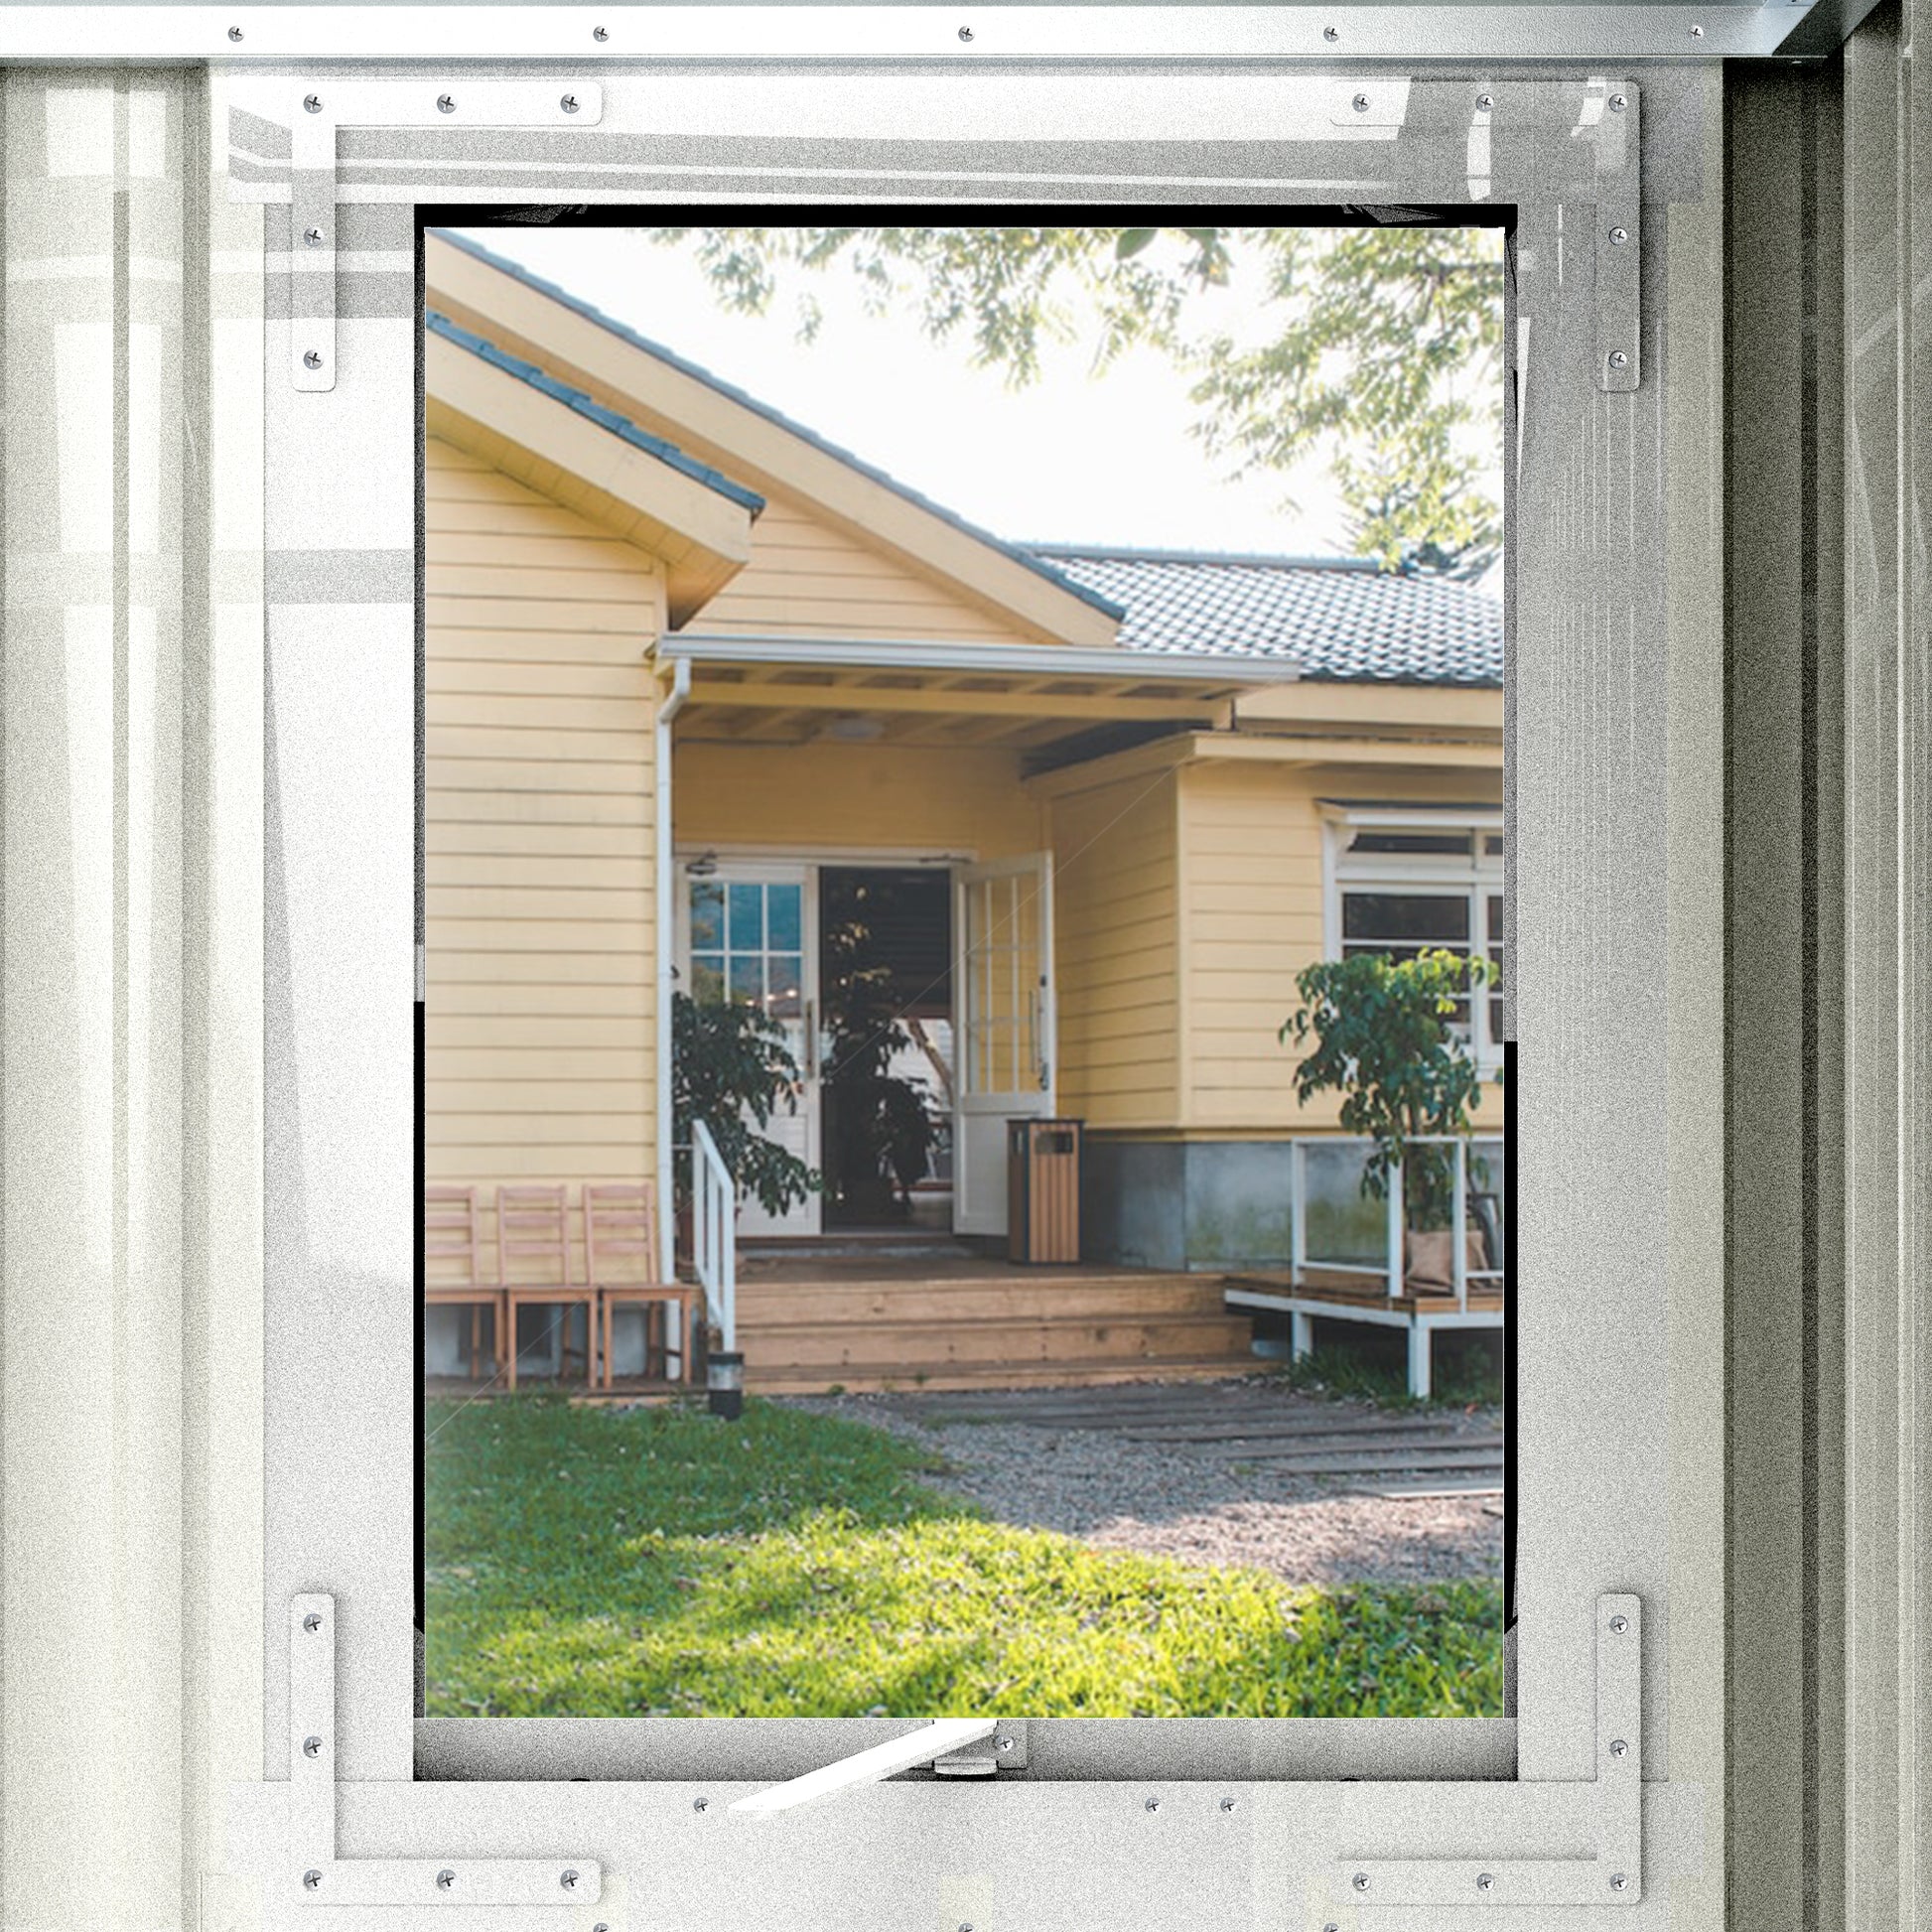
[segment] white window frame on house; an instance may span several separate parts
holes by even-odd
[[[1322,831],[1324,956],[1333,960],[1380,949],[1370,941],[1349,941],[1345,935],[1345,900],[1352,889],[1364,888],[1391,895],[1463,900],[1468,910],[1467,942],[1420,940],[1416,943],[1466,954],[1494,955],[1505,950],[1504,937],[1491,933],[1488,900],[1506,895],[1503,810],[1479,810],[1464,806],[1361,805],[1325,800],[1321,803]],[[1471,1019],[1451,1030],[1468,1043],[1479,1071],[1492,1074],[1502,1063],[1504,1041],[1492,1019],[1502,999],[1499,983],[1471,1000]],[[1366,829],[1433,834],[1468,833],[1468,854],[1354,853],[1349,848],[1355,832]]]

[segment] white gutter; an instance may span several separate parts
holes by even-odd
[[[658,639],[657,656],[679,664],[792,664],[859,669],[925,670],[1046,677],[1090,676],[1141,682],[1173,681],[1278,684],[1297,680],[1300,672],[1288,661],[1227,653],[1147,652],[1120,646],[1093,647],[1012,644],[962,644],[912,639],[870,640],[809,638],[751,633],[717,634],[681,632]]]
[[[674,1281],[675,1243],[672,1079],[673,1050],[672,1000],[675,953],[675,915],[672,825],[672,724],[689,696],[692,665],[687,657],[674,662],[672,689],[658,704],[655,727],[655,818],[656,940],[655,979],[657,1194],[661,1281]]]

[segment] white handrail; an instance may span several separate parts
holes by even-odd
[[[701,1120],[692,1122],[693,1257],[698,1279],[705,1292],[708,1316],[720,1332],[720,1346],[725,1352],[735,1352],[736,1225],[736,1191],[733,1179],[706,1125]]]

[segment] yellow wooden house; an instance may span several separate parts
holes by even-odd
[[[947,1173],[920,1211],[936,1234],[999,1235],[1007,1226],[1007,1122],[1034,1114],[1084,1122],[1083,1253],[1091,1263],[1261,1274],[1292,1266],[1288,1169],[1296,1140],[1334,1132],[1334,1107],[1299,1108],[1282,1028],[1303,965],[1351,948],[1445,945],[1502,955],[1501,608],[1469,587],[1383,574],[1359,563],[1025,547],[977,528],[702,369],[460,235],[431,232],[426,264],[427,1175],[491,1191],[501,1182],[650,1179],[670,1195],[669,990],[758,999],[785,1026],[804,1076],[795,1111],[775,1126],[809,1162],[821,1135],[818,924],[829,895],[872,873],[904,883],[899,977],[925,996],[919,1041],[948,1130]],[[777,1219],[743,1205],[739,1235],[806,1242],[825,1233],[818,1195]],[[1500,1001],[1477,1000],[1467,1022],[1479,1061],[1500,1061]]]

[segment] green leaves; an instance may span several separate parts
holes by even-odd
[[[680,1146],[689,1142],[693,1120],[702,1121],[714,1136],[722,1160],[740,1186],[756,1197],[769,1214],[777,1215],[823,1185],[819,1174],[792,1154],[754,1130],[767,1125],[776,1111],[792,1107],[801,1071],[784,1043],[783,1029],[760,1009],[740,1001],[698,1002],[678,992],[673,995],[673,1134]],[[689,1185],[680,1172],[680,1194]]]
[[[1415,1136],[1466,1134],[1481,1085],[1476,1066],[1448,1027],[1459,1004],[1494,977],[1491,961],[1439,949],[1398,961],[1376,952],[1314,963],[1297,977],[1303,1004],[1279,1031],[1283,1041],[1299,1045],[1315,1042],[1298,1067],[1295,1086],[1303,1104],[1318,1092],[1339,1091],[1343,1096],[1339,1118],[1343,1132],[1371,1136],[1377,1144],[1364,1172],[1363,1191],[1372,1198],[1384,1198],[1393,1167],[1404,1164],[1404,1196],[1409,1226],[1424,1230],[1450,1226],[1454,1170],[1450,1148],[1405,1147]]]

